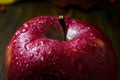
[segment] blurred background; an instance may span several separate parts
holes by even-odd
[[[12,36],[16,31],[18,29],[19,29],[22,24],[32,18],[39,16],[57,16],[62,15],[74,18],[94,25],[101,28],[101,29],[111,40],[115,48],[119,66],[120,66],[120,27],[120,0],[0,0],[0,80],[6,80],[5,63],[5,54],[6,48]],[[120,80],[120,67],[119,68],[119,80]]]

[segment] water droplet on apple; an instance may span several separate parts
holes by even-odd
[[[42,47],[44,45],[42,41],[40,42],[41,44]]]
[[[34,25],[36,25],[35,21],[33,24]]]
[[[22,29],[22,33],[24,33],[28,31],[26,30],[28,29],[24,28]]]
[[[17,40],[12,41],[15,43],[16,41]]]
[[[77,33],[78,32],[74,29],[70,29],[72,28],[68,29],[67,38],[69,40],[70,40],[75,37],[75,36]]]
[[[29,64],[26,64],[26,68],[29,67]]]
[[[90,44],[90,46],[94,46],[94,44]]]
[[[44,61],[44,57],[41,57],[40,60],[43,61]]]
[[[90,28],[91,27],[86,28],[89,30]]]
[[[17,61],[16,65],[20,64],[18,63]]]
[[[51,52],[52,51],[48,51],[48,56]]]
[[[90,32],[90,36],[93,36],[92,32],[91,34]]]
[[[33,51],[37,51],[37,47],[34,47],[30,50]],[[28,48],[28,50],[29,50],[29,49]]]
[[[26,63],[26,61],[23,62]]]
[[[23,53],[21,50],[20,54],[22,55]]]
[[[21,32],[19,31],[18,31],[14,34],[17,35]]]
[[[75,24],[77,22],[75,20],[71,20],[73,21],[71,22]]]
[[[33,59],[34,55],[33,53],[31,54],[30,54],[29,58],[32,59]]]
[[[22,25],[27,28],[28,26],[28,24],[26,23]]]
[[[18,57],[14,58],[17,60],[18,60]]]
[[[74,47],[73,50],[73,52],[76,52],[77,51]]]
[[[39,20],[39,24],[43,24],[45,22],[41,20],[40,22]]]
[[[52,19],[51,17],[52,21],[54,20],[53,16]]]

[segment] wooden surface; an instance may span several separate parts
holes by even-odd
[[[12,36],[15,32],[21,25],[24,22],[34,17],[40,16],[43,15],[58,15],[63,14],[63,15],[72,17],[92,24],[101,28],[104,33],[110,38],[113,43],[114,48],[115,46],[116,54],[118,59],[119,65],[120,63],[120,29],[120,6],[115,6],[112,10],[106,9],[92,10],[87,12],[88,11],[83,11],[79,9],[71,8],[66,10],[58,9],[54,6],[53,6],[48,3],[33,2],[31,3],[23,3],[11,5],[7,6],[7,11],[3,13],[1,11],[0,14],[0,80],[6,80],[5,69],[5,51],[8,44]],[[118,79],[120,80],[120,78]]]

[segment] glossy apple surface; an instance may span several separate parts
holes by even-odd
[[[117,64],[115,54],[115,52],[112,46],[111,42],[100,30],[93,26],[75,19],[64,17],[65,26],[66,30],[64,29],[63,31],[63,27],[60,23],[57,16],[41,16],[24,23],[20,29],[16,31],[7,48],[6,53],[6,65],[7,79],[10,80],[117,80]]]

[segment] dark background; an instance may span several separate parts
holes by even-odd
[[[120,27],[120,1],[116,1],[118,2],[114,4],[109,4],[105,3],[105,5],[101,7],[95,7],[88,9],[82,9],[80,6],[79,8],[74,6],[70,6],[64,9],[58,8],[57,6],[53,5],[46,1],[21,1],[23,2],[18,2],[14,4],[4,6],[6,7],[6,11],[1,11],[0,14],[0,80],[6,80],[5,63],[5,54],[6,48],[12,36],[15,32],[18,28],[19,29],[22,24],[26,21],[30,20],[30,19],[35,17],[44,15],[51,16],[58,16],[61,14],[65,16],[74,17],[72,18],[78,19],[82,21],[87,22],[101,28],[104,33],[110,38],[115,48],[118,61],[119,65],[120,63]],[[120,80],[120,73],[119,75],[119,80]]]

